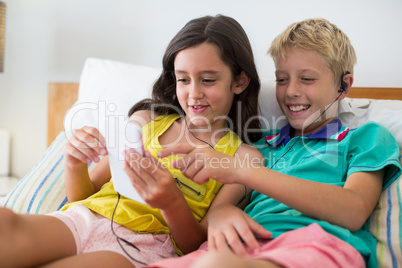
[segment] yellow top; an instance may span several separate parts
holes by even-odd
[[[159,209],[155,209],[122,196],[114,216],[114,221],[125,226],[130,229],[139,233],[149,233],[158,234],[163,233],[170,234],[169,229]],[[179,157],[173,155],[159,160],[171,173],[176,181],[196,219],[199,221],[204,217],[209,207],[222,185],[222,184],[212,179],[206,184],[200,185],[185,177],[180,170],[171,167],[171,162]],[[86,199],[65,205],[61,210],[65,210],[70,207],[77,204],[82,204],[97,213],[111,219],[117,200],[117,193],[114,189],[112,179],[102,187],[101,190]],[[159,137],[180,117],[177,113],[172,115],[160,116],[153,121],[143,127],[143,134],[144,148],[149,151],[155,157],[157,157],[157,153],[163,149],[159,142]],[[238,136],[233,131],[228,131],[224,137],[219,140],[214,149],[223,153],[233,156],[242,142]]]

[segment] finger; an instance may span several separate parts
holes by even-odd
[[[88,127],[84,127],[81,129],[77,129],[73,131],[73,136],[75,139],[85,143],[89,148],[93,148],[104,147],[104,144],[100,143],[99,138],[100,133],[99,132],[96,128]]]
[[[83,163],[88,163],[92,162],[92,160],[78,150],[73,146],[67,143],[64,149],[64,155],[67,156],[71,157],[78,160],[79,161]],[[67,157],[66,158],[67,160]]]
[[[194,150],[194,147],[189,144],[185,143],[181,143],[163,150],[158,153],[158,157],[161,158],[168,157],[166,156],[172,155],[187,154]]]
[[[105,147],[106,146],[106,142],[104,137],[97,128],[92,127],[88,127],[87,126],[83,127],[83,130],[88,133],[93,137],[95,138],[97,142],[101,144],[101,145]]]
[[[126,161],[130,168],[134,170],[138,176],[142,177],[143,168],[147,166],[147,160],[135,150],[133,149],[129,149],[125,151],[124,152],[125,156],[124,156]]]
[[[187,157],[185,158],[177,159],[172,161],[171,164],[171,165],[173,168],[178,169],[184,174],[190,167],[194,161],[195,160],[191,157]]]
[[[179,169],[183,172],[188,170],[191,166],[197,164],[194,169],[198,169],[199,165],[198,164],[200,164],[202,168],[203,166],[203,162],[204,152],[200,152],[196,150],[192,150],[187,153],[188,154],[183,155],[181,159],[177,159],[173,161],[172,162],[172,167]]]
[[[215,237],[212,231],[210,226],[208,229],[208,250],[215,250],[217,249],[216,244]]]
[[[154,186],[158,183],[156,179],[158,175],[154,173],[157,171],[157,167],[154,162],[152,158],[144,157],[142,156],[137,152],[133,149],[130,149],[126,151],[126,158],[129,165],[141,179],[145,183],[146,183],[148,188],[150,186]]]
[[[71,156],[75,156],[79,157],[76,159],[84,159],[79,155],[84,155],[85,159],[83,162],[88,162],[88,163],[92,161],[97,162],[100,160],[98,156],[99,155],[97,151],[89,147],[87,143],[74,137],[70,137],[68,145],[71,150],[66,151],[69,152]]]
[[[107,151],[105,145],[101,143],[98,139],[99,139],[99,135],[103,138],[103,137],[96,128],[86,127],[84,127],[84,128],[76,130],[73,131],[73,135],[70,138],[70,140],[75,147],[79,150],[83,151],[84,155],[85,154],[87,153],[85,151],[89,152],[90,150],[89,149],[93,150],[95,155],[106,155]]]
[[[262,238],[267,239],[272,237],[272,236],[271,232],[267,231],[264,227],[256,222],[247,215],[245,215],[246,223],[247,221],[247,226],[249,226],[250,227],[246,229],[244,228],[240,228],[236,230],[243,241],[243,244],[245,244],[251,252],[258,250],[260,246],[255,236],[256,235],[257,235]]]
[[[143,168],[147,165],[143,163],[147,159],[145,159],[133,149],[130,149],[124,152],[126,153],[125,157],[125,170],[129,177],[133,185],[139,193],[142,192],[144,193],[148,191],[149,185],[154,181],[153,177],[149,176],[148,172]]]
[[[131,182],[133,186],[139,195],[142,196],[142,194],[146,188],[147,186],[145,182],[142,179],[131,167],[127,161],[125,161],[124,164],[123,168],[126,173],[130,179]]]
[[[152,172],[153,173],[155,177],[160,178],[164,175],[163,174],[170,173],[167,168],[167,167],[162,164],[158,159],[151,155],[152,154],[148,151],[145,151],[145,156],[152,164],[151,168],[148,169],[148,172]]]
[[[152,157],[143,157],[141,160],[140,165],[138,168],[140,169],[141,175],[146,177],[149,184],[152,183],[152,185],[153,185],[157,184],[159,176],[158,177],[159,173],[160,170],[158,165],[154,162]]]
[[[164,166],[160,164],[160,163],[157,158],[153,157],[149,151],[144,151],[144,156],[150,160],[153,164],[153,165],[164,168]]]
[[[208,182],[212,171],[208,166],[207,160],[204,155],[193,151],[182,159],[179,159],[172,162],[172,167],[180,169],[180,170],[186,177],[191,179],[197,183],[202,184]],[[213,170],[216,171],[216,169]]]
[[[183,174],[184,174],[188,177],[192,177],[197,173],[199,169],[203,168],[203,163],[202,159],[197,159],[195,154],[194,151],[180,159],[174,160],[172,163],[172,167],[176,168],[181,170]]]
[[[232,229],[226,231],[226,242],[229,247],[237,254],[241,256],[245,256],[247,253],[246,247],[245,246],[239,236],[239,235],[236,230]],[[218,248],[220,248],[223,246],[219,245]]]
[[[132,149],[126,149],[128,150],[123,150],[122,155],[123,158],[128,161],[129,164],[133,164],[138,165],[138,164],[141,160],[143,158],[141,154],[139,154],[136,150]]]
[[[214,249],[217,250],[231,250],[231,248],[228,242],[227,241],[225,234],[221,232],[217,232],[214,237],[214,241],[215,241],[214,245]]]
[[[263,226],[259,224],[250,217],[247,214],[247,221],[249,225],[252,232],[256,235],[264,239],[267,239],[272,238],[272,233],[264,228]]]
[[[199,184],[204,184],[208,182],[210,178],[214,178],[213,177],[211,173],[211,170],[210,170],[206,168],[199,168],[190,178],[195,182]]]
[[[176,168],[181,170],[181,171],[186,177],[190,178],[194,181],[201,184],[208,182],[212,175],[216,176],[220,169],[220,163],[215,161],[220,159],[213,155],[209,154],[203,150],[202,151],[198,150],[194,150],[188,154],[181,159],[179,159],[172,161],[172,167]]]
[[[249,251],[253,252],[259,249],[259,245],[253,233],[250,229],[243,229],[241,230],[237,230],[238,235],[241,239],[243,248],[247,247],[249,250]],[[242,250],[242,254],[243,254],[248,251],[245,250],[244,252]]]

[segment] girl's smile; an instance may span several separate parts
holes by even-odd
[[[206,105],[189,105],[189,109],[190,109],[192,113],[197,114],[201,114],[210,106]]]
[[[191,128],[207,128],[212,131],[223,128],[227,128],[228,124],[228,116],[233,102],[234,96],[239,90],[236,85],[233,75],[230,68],[221,58],[219,50],[216,45],[205,42],[204,43],[184,49],[177,54],[174,63],[176,82],[176,91],[179,102],[186,114],[187,120]]]

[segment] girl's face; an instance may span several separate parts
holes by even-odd
[[[331,70],[326,65],[322,57],[314,51],[292,48],[286,55],[286,59],[278,58],[276,65],[276,77],[277,81],[276,90],[276,94],[277,100],[284,114],[295,131],[292,136],[305,135],[317,131],[333,119],[336,115],[338,104],[336,101],[321,117],[320,114],[341,94],[338,92],[339,86],[334,82]],[[313,122],[314,122],[307,130],[305,129]]]
[[[192,127],[211,127],[211,130],[216,129],[223,128],[228,126],[228,115],[232,105],[234,94],[239,94],[243,89],[234,79],[229,66],[222,61],[217,45],[203,43],[198,45],[184,49],[177,54],[174,63],[176,82],[176,92],[180,105],[186,114],[187,120]]]

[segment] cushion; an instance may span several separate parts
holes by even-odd
[[[397,180],[388,187],[382,194],[376,208],[369,219],[370,231],[378,240],[377,247],[377,254],[379,267],[402,267],[402,213],[402,194],[401,190],[402,186],[402,175]]]
[[[63,154],[64,145],[66,144],[67,138],[64,132],[61,132],[52,143],[46,151],[42,158],[32,170],[25,176],[21,180],[15,188],[5,197],[3,205],[19,213],[42,214],[58,210],[67,202],[66,194],[64,188],[64,177]],[[89,164],[89,170],[92,170],[95,164]]]
[[[379,267],[402,267],[402,202],[401,198],[402,194],[401,190],[402,184],[402,175],[384,190],[376,207],[369,219],[370,232],[378,239],[377,248],[377,254]],[[399,119],[402,117],[402,102],[394,100],[384,100],[354,99],[346,98],[341,103],[339,110],[341,122],[346,125],[352,128],[358,127],[369,121],[374,121],[384,126],[393,134],[397,141],[400,148],[402,148],[402,120]]]

